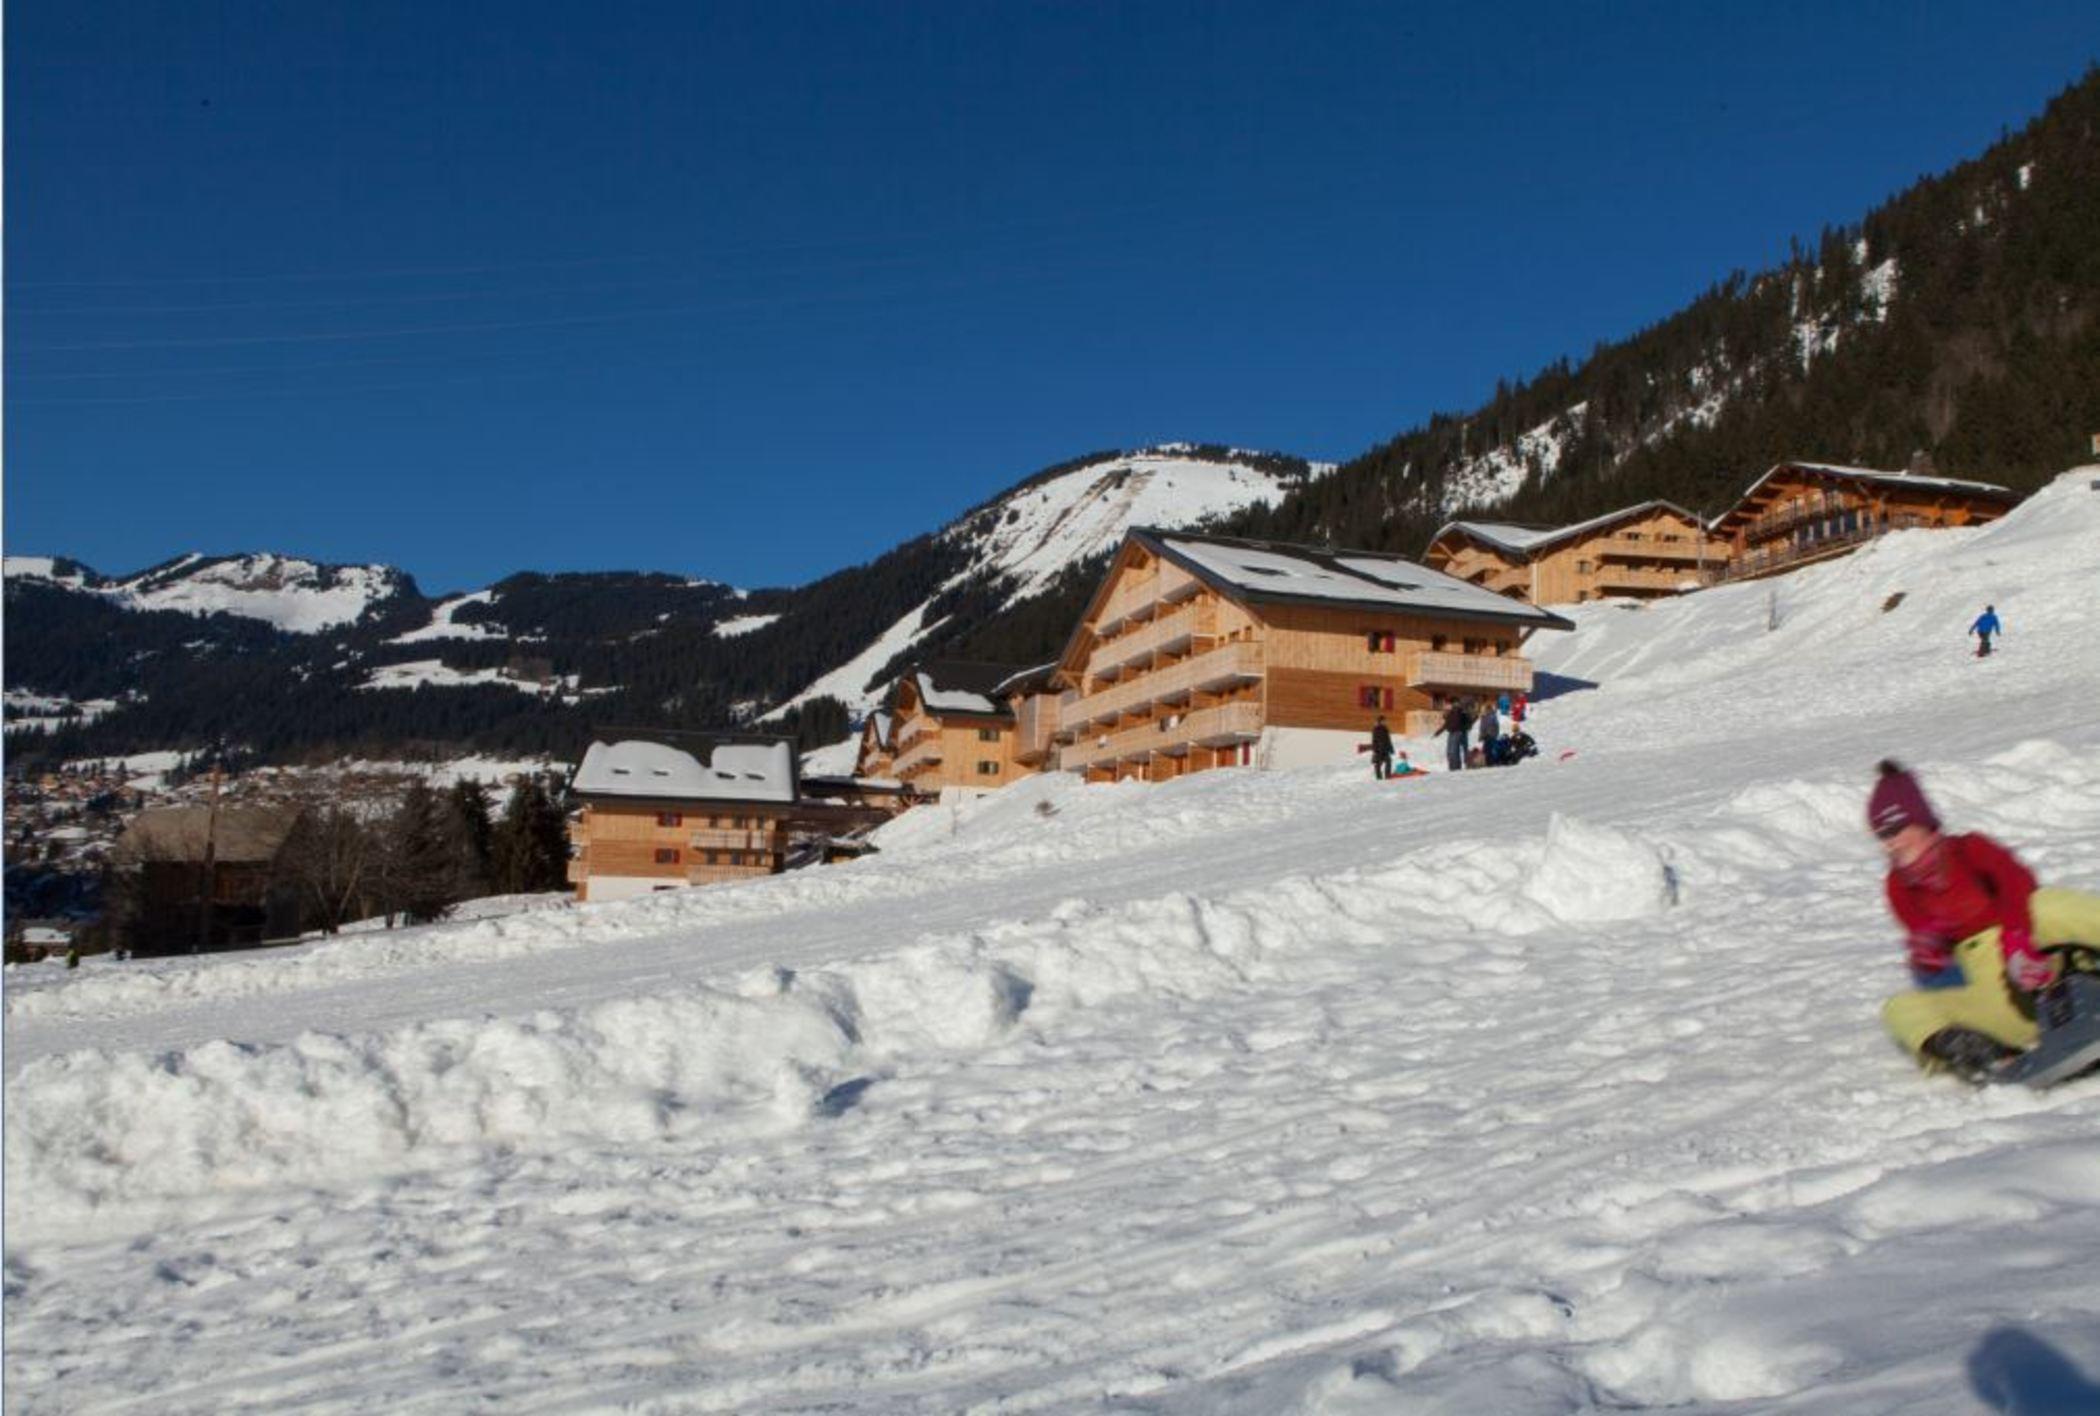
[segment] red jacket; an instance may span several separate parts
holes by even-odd
[[[1885,887],[1891,909],[1909,932],[1912,963],[1930,969],[1951,963],[1951,945],[1996,926],[2001,929],[2001,947],[2006,954],[2032,951],[2029,898],[2037,887],[2035,878],[2012,854],[1983,834],[1946,836],[1932,852],[1914,866],[1891,868]]]

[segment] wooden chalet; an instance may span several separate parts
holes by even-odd
[[[1717,579],[1728,558],[1728,542],[1708,532],[1698,515],[1659,499],[1631,506],[1566,527],[1542,528],[1462,520],[1449,523],[1434,535],[1423,556],[1427,566],[1483,588],[1537,605],[1575,604],[1610,597],[1653,598],[1698,588]]]
[[[135,881],[123,942],[140,954],[172,953],[250,945],[297,935],[301,903],[285,865],[302,814],[296,807],[230,806],[150,807],[132,819],[112,849],[111,868]]]
[[[1352,760],[1381,713],[1397,734],[1431,733],[1451,699],[1531,690],[1532,668],[1519,651],[1532,630],[1572,628],[1553,613],[1392,555],[1142,529],[1128,533],[1058,662],[1058,675],[1071,691],[1061,706],[1059,764],[1092,780],[1160,779],[1229,764],[1285,767]]]
[[[971,794],[1000,787],[1036,771],[1016,758],[1016,714],[999,689],[1017,673],[1011,666],[938,660],[914,667],[902,674],[894,690],[894,776],[917,794],[932,796]]]
[[[869,714],[863,722],[853,776],[860,779],[874,781],[890,781],[895,779],[894,718],[890,712],[879,710]]]
[[[570,878],[581,902],[623,899],[654,892],[773,874],[782,870],[788,843],[788,823],[799,797],[795,751],[787,739],[694,740],[690,747],[665,741],[632,739],[592,744],[569,784],[571,797],[580,807],[572,816]]]
[[[1013,754],[1014,762],[1032,771],[1057,771],[1061,700],[1057,664],[1051,663],[1028,669],[1010,677],[995,689],[996,696],[1006,702],[1015,719]]]
[[[1973,526],[1997,519],[2021,500],[2020,494],[1994,484],[1803,462],[1775,465],[1747,489],[1735,505],[1713,523],[1712,530],[1729,546],[1728,579],[1751,579],[1843,554],[1888,531],[1912,527]]]

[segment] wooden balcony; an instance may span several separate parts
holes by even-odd
[[[893,771],[899,779],[907,780],[932,768],[944,760],[939,734],[933,734],[918,742],[908,751],[900,752],[895,760]]]
[[[1047,756],[1055,741],[1059,724],[1060,699],[1047,695],[1037,695],[1025,699],[1017,705],[1014,759],[1026,766],[1036,766]]]
[[[1162,604],[1177,603],[1196,593],[1202,583],[1175,565],[1161,564],[1153,575],[1140,579],[1130,579],[1107,598],[1094,627],[1096,634],[1110,635],[1130,620],[1148,617]]]
[[[1259,641],[1239,641],[1219,646],[1185,660],[1132,677],[1081,700],[1073,707],[1072,721],[1082,735],[1088,724],[1109,721],[1123,714],[1155,704],[1186,701],[1194,691],[1213,689],[1262,678],[1264,663],[1263,647]]]
[[[1261,704],[1252,701],[1217,705],[1181,715],[1169,715],[1115,732],[1084,737],[1062,749],[1060,764],[1064,770],[1081,770],[1095,765],[1186,754],[1193,745],[1216,746],[1258,738],[1263,727]]]
[[[1591,578],[1596,587],[1605,593],[1620,590],[1644,593],[1675,593],[1688,588],[1695,589],[1712,582],[1720,570],[1717,565],[1703,575],[1696,566],[1679,569],[1658,569],[1606,565],[1598,567]]]
[[[1096,675],[1111,677],[1133,663],[1150,660],[1156,653],[1184,650],[1199,637],[1215,637],[1218,610],[1213,602],[1204,602],[1165,614],[1116,638],[1097,644],[1090,666]]]
[[[1492,656],[1418,650],[1409,660],[1407,682],[1411,687],[1448,690],[1530,692],[1533,684],[1533,670],[1529,660],[1516,656]]]
[[[1933,525],[1929,518],[1908,514],[1896,514],[1870,519],[1863,513],[1852,530],[1808,539],[1783,541],[1748,551],[1731,559],[1715,579],[1718,583],[1760,578],[1844,553],[1889,531]]]
[[[930,736],[937,736],[940,730],[940,723],[930,716],[920,715],[912,718],[898,729],[894,738],[894,750],[901,754],[914,744]]]
[[[1646,536],[1638,537],[1619,536],[1606,538],[1590,543],[1586,549],[1599,558],[1611,557],[1689,562],[1695,564],[1701,559],[1700,541],[1689,537],[1668,541]],[[1704,558],[1711,563],[1718,563],[1725,556],[1716,548],[1709,547]]]
[[[776,834],[769,828],[754,829],[704,828],[689,832],[689,847],[696,850],[714,849],[721,850],[770,852],[776,848]]]

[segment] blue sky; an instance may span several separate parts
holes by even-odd
[[[516,569],[661,568],[756,586],[797,583],[880,553],[1037,468],[1087,450],[1187,438],[1344,459],[1442,409],[1469,409],[1510,378],[1663,317],[1707,285],[1988,146],[2100,58],[2100,8],[2087,3],[1541,7],[1178,5],[988,5],[197,3],[41,4],[10,6],[6,53],[6,549],[72,555],[119,573],[183,552],[259,549],[404,566],[431,592],[480,584]]]

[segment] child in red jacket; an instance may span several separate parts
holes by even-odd
[[[1892,761],[1884,761],[1868,805],[1868,822],[1890,858],[1886,889],[1889,905],[1905,929],[1915,989],[1887,1001],[1882,1020],[1896,1040],[1928,1066],[1977,1078],[2037,1041],[2032,995],[2054,980],[2057,964],[2038,949],[2039,944],[2100,943],[2100,898],[2068,890],[2039,888],[2032,874],[2004,848],[1982,834],[1947,835],[1914,778]]]

